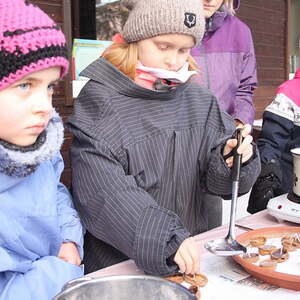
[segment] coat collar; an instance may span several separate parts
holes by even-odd
[[[7,147],[0,143],[0,175],[6,177],[9,182],[13,183],[15,178],[18,183],[18,178],[23,178],[29,175],[36,170],[36,169],[41,163],[54,157],[60,149],[63,141],[63,132],[64,132],[62,120],[55,111],[54,114],[49,123],[46,129],[46,133],[45,140],[38,148],[34,148],[25,152],[21,151],[20,147]],[[0,191],[4,188],[0,185]],[[1,184],[5,180],[1,180]]]
[[[206,21],[206,34],[215,31],[222,26],[227,16],[231,15],[231,14],[228,10],[225,5],[222,5],[220,9],[216,12],[208,19]],[[239,8],[240,4],[240,0],[235,0],[233,3],[233,7],[236,11]]]
[[[120,94],[130,97],[136,98],[140,98],[144,100],[172,100],[177,94],[181,93],[185,90],[188,85],[188,83],[179,84],[175,86],[170,86],[169,90],[153,90],[142,87],[138,85],[114,66],[103,58],[99,58],[92,63],[85,69],[79,75],[86,77],[102,84],[116,91]]]

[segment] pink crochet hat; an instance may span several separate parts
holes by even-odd
[[[64,35],[57,24],[45,13],[35,5],[26,0],[0,0],[0,90],[4,89],[16,81],[30,73],[51,67],[57,66],[61,66],[61,78],[68,72],[68,64],[66,43]]]

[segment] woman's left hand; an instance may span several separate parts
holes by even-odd
[[[242,127],[242,131],[241,132],[244,139],[243,140],[242,144],[238,147],[237,152],[237,153],[242,155],[242,163],[244,163],[250,159],[252,157],[253,153],[253,145],[251,144],[254,138],[250,135],[251,131],[251,125],[247,124]],[[236,147],[237,143],[237,139],[228,139],[226,143],[225,148],[224,146],[223,156],[226,156],[228,154]],[[230,156],[230,157],[226,159],[226,163],[229,168],[231,168],[233,164],[233,156]]]

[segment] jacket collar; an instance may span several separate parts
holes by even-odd
[[[80,75],[88,78],[105,85],[118,92],[118,93],[129,97],[140,98],[144,100],[172,100],[176,95],[181,93],[185,90],[189,83],[184,83],[174,86],[170,86],[169,90],[155,90],[147,89],[138,85],[114,66],[103,58],[99,58],[92,63],[85,69],[80,73]]]
[[[205,34],[207,34],[215,31],[223,25],[225,19],[229,14],[230,16],[229,12],[224,5],[221,8],[213,14],[210,18],[206,19],[206,30]]]
[[[215,31],[222,26],[225,19],[228,15],[231,15],[226,6],[224,5],[223,4],[219,10],[215,12],[215,14],[210,17],[210,18],[206,20],[206,33],[214,32]],[[239,8],[240,4],[240,0],[235,0],[233,3],[233,7],[236,11]]]

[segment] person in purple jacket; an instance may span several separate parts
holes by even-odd
[[[206,20],[206,31],[201,43],[196,46],[191,52],[199,67],[200,72],[197,81],[201,84],[211,89],[219,101],[220,106],[236,120],[237,125],[240,123],[253,125],[255,110],[253,104],[253,91],[257,87],[256,66],[256,62],[252,38],[250,30],[246,24],[233,15],[234,10],[238,9],[240,0],[203,0],[204,9]]]
[[[255,109],[253,103],[253,91],[257,87],[256,66],[256,61],[251,33],[247,25],[234,15],[240,4],[240,0],[203,0],[203,5],[206,21],[206,31],[201,43],[192,49],[191,54],[198,64],[199,70],[198,75],[195,80],[202,85],[210,89],[218,99],[220,107],[235,119],[236,126],[240,126],[243,124],[248,124],[252,125],[255,117]],[[209,204],[207,208],[211,217],[209,221],[209,229],[219,226],[222,222],[222,198],[210,195],[206,195],[209,199],[205,203]]]

